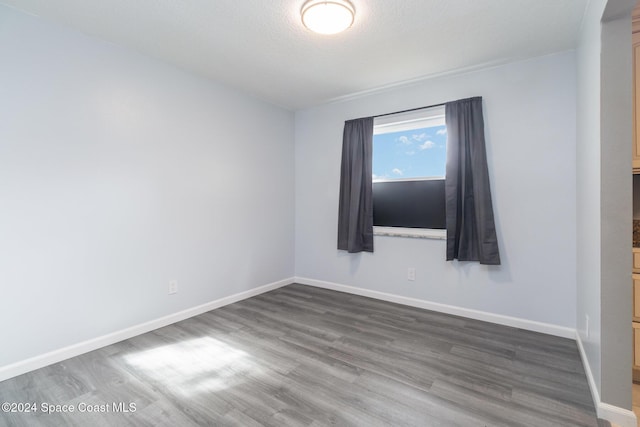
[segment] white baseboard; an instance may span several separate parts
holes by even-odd
[[[579,333],[576,333],[575,337],[587,378],[597,413],[598,418],[604,419],[615,425],[622,427],[637,427],[637,419],[633,411],[605,403],[600,400],[599,392],[597,388],[583,344]]]
[[[293,283],[293,277],[258,287],[213,301],[134,326],[56,350],[8,365],[0,367],[0,381],[1,381],[62,361],[121,341],[186,319],[216,309],[284,286]]]
[[[334,290],[415,307],[469,318],[527,330],[548,334],[565,338],[575,339],[576,333],[575,329],[551,324],[475,310],[418,299],[391,294],[355,287],[300,277],[296,277],[295,282],[300,284]]]

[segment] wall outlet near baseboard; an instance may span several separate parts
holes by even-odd
[[[409,267],[407,273],[407,280],[411,281],[415,281],[416,273],[416,269],[411,267]]]
[[[172,280],[170,281],[169,282],[168,289],[168,293],[169,295],[176,294],[178,291],[178,281],[176,280]]]

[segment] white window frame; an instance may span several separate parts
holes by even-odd
[[[374,120],[374,129],[373,136],[377,135],[423,128],[445,125],[445,105],[430,107],[422,109],[377,117]],[[446,240],[447,237],[446,230],[438,229],[375,226],[373,226],[374,236],[382,236]],[[431,177],[404,179],[376,179],[372,182],[404,181],[409,180],[421,181],[432,179],[442,179],[445,177],[440,176],[438,177]]]

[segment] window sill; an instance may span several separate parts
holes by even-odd
[[[446,230],[432,229],[405,228],[399,227],[386,227],[374,226],[374,236],[406,237],[409,238],[434,239],[439,240],[446,240]]]

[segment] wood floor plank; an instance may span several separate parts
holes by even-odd
[[[0,413],[0,426],[264,426],[459,426],[463,427],[516,426],[605,426],[597,418],[575,341],[329,290],[293,284],[29,373],[0,383],[0,401],[45,403],[77,407],[134,403],[135,411],[52,413]]]

